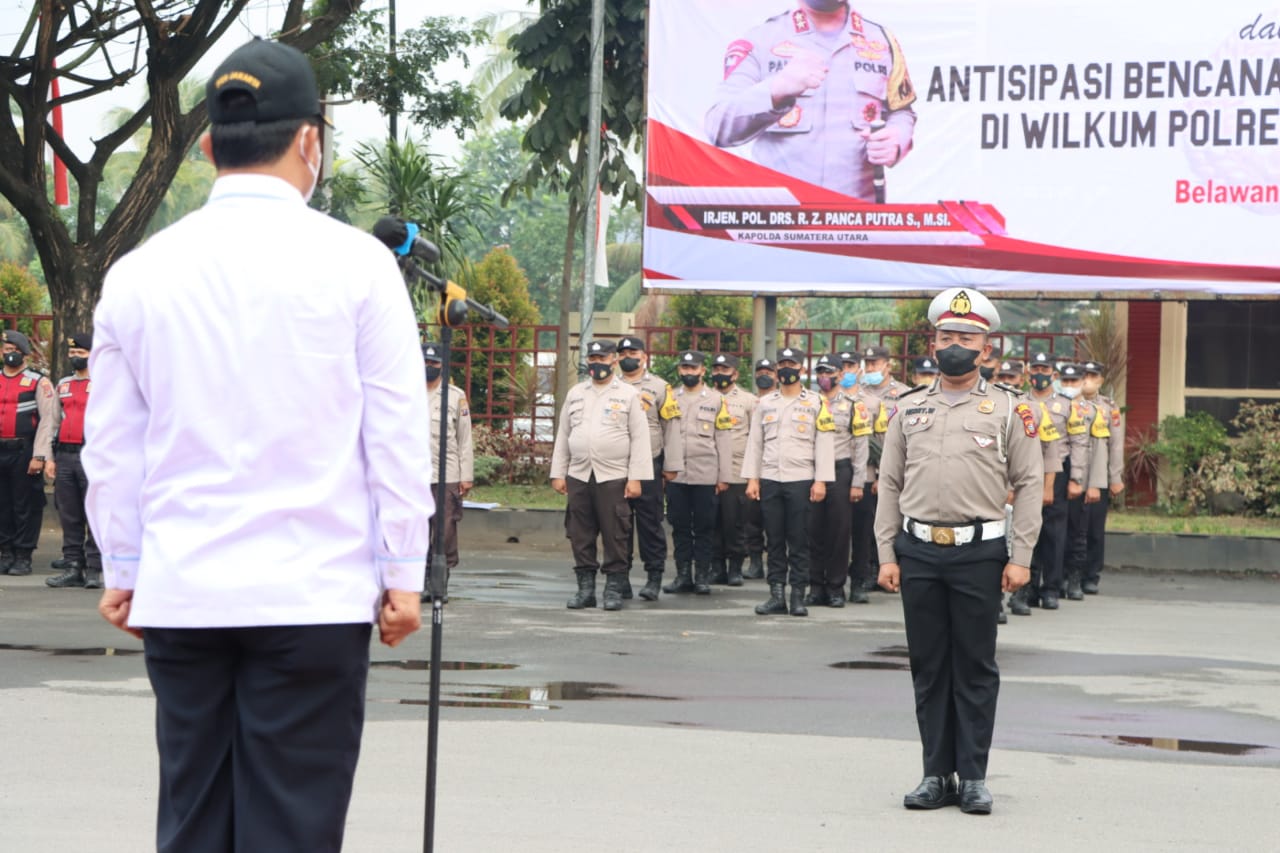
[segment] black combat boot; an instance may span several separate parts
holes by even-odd
[[[85,575],[81,564],[77,561],[67,561],[67,566],[60,575],[45,580],[47,586],[53,588],[62,588],[85,587]]]
[[[593,608],[597,606],[596,593],[596,571],[589,569],[576,569],[575,573],[577,577],[578,588],[577,592],[567,603],[567,609],[576,609]]]
[[[673,582],[663,587],[662,591],[668,594],[688,593],[693,592],[695,588],[692,576],[692,567],[690,563],[686,562],[677,562],[676,567],[676,576]]]
[[[0,552],[0,575],[9,574],[14,566],[15,562],[15,557],[13,553],[8,551],[4,552]]]
[[[791,616],[808,616],[808,611],[805,605],[805,587],[793,585],[791,590],[790,609],[789,611]]]
[[[826,606],[834,608],[843,608],[846,603],[843,584],[837,587],[830,587],[828,591],[829,596]]]
[[[103,586],[103,578],[101,569],[87,569],[85,573],[84,589],[101,589]]]
[[[68,569],[73,561],[65,558],[60,558],[52,561],[51,564],[51,568],[62,571]]]
[[[17,553],[13,565],[8,571],[9,576],[29,576],[33,571],[30,553]]]
[[[1068,600],[1075,601],[1083,600],[1084,596],[1081,581],[1081,575],[1077,572],[1073,572],[1068,575],[1066,596]]]
[[[624,600],[632,600],[634,595],[629,576],[629,568],[627,571],[621,574],[622,581],[621,588],[621,598]]]
[[[655,570],[647,570],[647,582],[638,594],[641,599],[648,601],[656,601],[659,597],[661,589],[661,580],[664,572],[660,569]]]
[[[623,585],[627,577],[622,573],[607,573],[605,577],[605,583],[603,593],[603,602],[602,609],[608,611],[615,611],[623,608]]]
[[[1086,595],[1097,595],[1099,592],[1099,581],[1096,579],[1084,579],[1081,585],[1082,592]]]
[[[765,576],[763,562],[763,555],[759,552],[752,552],[749,556],[749,565],[743,573],[743,577],[747,579],[763,579]]]
[[[850,585],[849,601],[855,604],[870,604],[870,598],[866,591],[862,589],[856,578]]]
[[[712,584],[723,585],[728,584],[728,572],[725,558],[715,558],[712,560],[708,583]]]
[[[731,587],[738,587],[743,586],[744,582],[743,577],[743,565],[744,559],[741,557],[733,557],[728,560],[727,567],[727,575],[726,584]]]
[[[710,582],[712,575],[711,564],[700,563],[696,565],[693,582],[694,584],[694,592],[699,595],[709,595],[711,591]]]
[[[1013,593],[1009,600],[1009,610],[1013,615],[1024,616],[1031,616],[1031,609],[1027,601],[1027,587],[1022,587]]]
[[[824,586],[813,586],[805,598],[803,603],[806,605],[819,606],[827,606],[830,602],[830,595]],[[793,595],[795,589],[793,586]]]
[[[787,613],[787,606],[784,599],[785,593],[785,584],[769,582],[770,598],[765,602],[755,607],[755,612],[759,615],[778,615]]]

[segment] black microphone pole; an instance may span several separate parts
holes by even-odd
[[[886,203],[886,171],[883,164],[873,164],[872,168],[873,176],[873,184],[875,196],[875,203],[882,205]],[[871,132],[877,132],[887,125],[883,118],[878,118],[870,123]]]

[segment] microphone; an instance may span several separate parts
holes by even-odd
[[[428,263],[436,263],[441,255],[439,248],[431,242],[419,236],[419,226],[394,216],[389,215],[380,218],[373,227],[373,235],[400,257],[410,256]]]
[[[886,176],[885,167],[880,164],[873,164],[872,168],[873,178],[873,185],[876,204],[886,204]],[[886,127],[886,123],[882,117],[876,119],[870,123],[871,132],[876,132]]]

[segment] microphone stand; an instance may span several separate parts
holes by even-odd
[[[439,315],[442,353],[441,396],[437,469],[439,480],[436,486],[436,522],[432,531],[432,557],[429,564],[426,588],[432,602],[431,623],[431,645],[429,670],[428,732],[423,852],[430,853],[434,850],[434,838],[442,652],[443,615],[447,592],[448,572],[444,546],[444,527],[442,513],[447,512],[447,480],[449,396],[452,328],[466,322],[469,311],[473,310],[499,328],[508,328],[507,319],[490,307],[472,301],[458,284],[443,280],[418,266],[409,256],[399,258],[399,263],[406,280],[415,277],[422,279],[430,290],[439,294],[441,302]]]
[[[885,204],[887,196],[886,185],[886,171],[884,165],[878,164],[872,164],[874,194],[876,204],[881,205]],[[871,132],[877,132],[887,125],[883,118],[878,118],[870,123]]]

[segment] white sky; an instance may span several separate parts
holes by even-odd
[[[64,110],[64,131],[71,146],[81,157],[87,157],[93,148],[91,140],[104,132],[104,115],[116,107],[138,108],[145,98],[145,87],[140,78],[131,85],[69,105]],[[194,73],[199,79],[207,76],[228,53],[255,35],[267,36],[278,26],[285,6],[283,0],[254,0],[226,36],[208,51]],[[416,26],[427,16],[447,16],[476,18],[488,13],[507,10],[521,11],[531,7],[523,0],[472,0],[463,4],[456,0],[396,0],[397,28],[401,33]],[[374,106],[357,105],[336,106],[334,120],[339,135],[341,152],[348,155],[360,141],[385,137],[387,131],[386,120]],[[0,51],[10,53],[34,5],[34,0],[0,0]],[[433,148],[451,157],[458,149],[458,142],[452,131],[435,132],[431,140]],[[451,62],[436,75],[443,80],[469,78],[471,72],[459,62]],[[369,0],[366,9],[387,9],[388,0]],[[472,54],[472,70],[483,55],[481,51]],[[401,136],[405,134],[405,122],[401,119]]]

